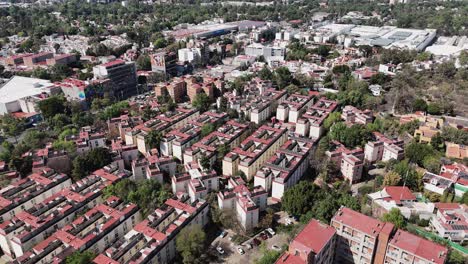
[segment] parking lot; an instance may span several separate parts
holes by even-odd
[[[218,255],[219,259],[217,263],[240,263],[244,264],[249,263],[253,263],[254,261],[262,256],[260,250],[260,245],[254,245],[253,238],[251,238],[240,245],[236,245],[233,241],[230,240],[235,233],[227,229],[227,234],[224,238],[218,237],[212,242],[210,250],[214,250],[214,254]],[[264,241],[266,244],[268,249],[274,249],[271,247],[276,246],[280,249],[283,245],[288,244],[288,237],[284,234],[280,234],[276,233],[276,234],[264,240],[256,236],[256,238],[260,243]],[[216,247],[221,247],[225,254],[221,254],[216,251]],[[245,253],[242,256],[237,249],[238,247],[242,248]],[[247,244],[251,244],[253,247],[250,249],[248,249]]]

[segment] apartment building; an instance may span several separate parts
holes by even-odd
[[[303,95],[295,93],[289,96],[286,100],[279,104],[276,110],[276,119],[286,123],[297,123],[298,120],[302,113],[314,103],[314,95]]]
[[[137,126],[143,124],[144,122],[141,116],[129,116],[128,114],[124,114],[119,117],[113,118],[107,121],[108,129],[108,135],[112,138],[117,138],[119,137],[128,145],[132,144],[126,142],[126,134],[127,132],[132,130]]]
[[[22,64],[24,64],[24,58],[27,57],[31,56],[32,54],[27,53],[25,54],[18,54],[10,56],[5,59],[5,64],[9,66],[18,66]]]
[[[247,231],[251,230],[258,225],[260,211],[265,211],[267,204],[267,200],[268,194],[263,187],[257,186],[250,188],[247,187],[245,181],[240,177],[237,176],[228,178],[228,187],[218,193],[218,205],[221,210],[227,210],[234,212],[241,226]]]
[[[224,122],[228,116],[226,113],[217,113],[214,111],[208,111],[199,116],[195,119],[191,121],[187,124],[179,128],[173,130],[169,132],[165,135],[161,141],[160,146],[160,150],[162,155],[167,156],[174,156],[183,162],[183,154],[186,148],[190,147],[192,145],[200,139],[202,128],[204,125],[211,124],[215,127],[219,124]]]
[[[215,170],[206,170],[200,166],[196,161],[191,163],[185,164],[185,169],[187,173],[176,174],[171,177],[172,188],[173,194],[187,193],[192,201],[200,199],[204,199],[208,193],[214,191],[218,191],[219,187],[219,177]]]
[[[189,148],[185,149],[183,157],[184,165],[193,162],[198,162],[199,158],[203,156],[207,157],[212,165],[219,157],[218,148],[222,147],[226,147],[226,149],[233,149],[238,146],[241,142],[246,136],[248,128],[246,124],[239,123],[234,120],[229,120],[227,123],[218,128],[214,131],[208,135],[204,137]]]
[[[373,132],[373,136],[374,140],[367,142],[364,150],[365,156],[365,160],[372,163],[379,161],[388,161],[392,159],[398,160],[402,160],[404,157],[404,144],[403,140],[395,139],[391,139],[382,134],[378,132]]]
[[[77,153],[83,153],[93,149],[102,147],[106,147],[106,133],[102,131],[98,131],[93,128],[88,126],[81,128],[81,129],[78,135],[72,135],[65,138],[68,141],[74,141],[76,148]]]
[[[334,216],[331,221],[331,226],[336,230],[338,238],[336,242],[335,257],[334,263],[354,263],[369,264],[374,263],[379,264],[383,264],[386,252],[387,245],[393,232],[394,225],[390,223],[386,223],[368,216],[362,214],[345,207],[341,207]]]
[[[446,262],[448,251],[446,247],[431,241],[425,239],[405,231],[398,229],[393,237],[388,244],[385,256],[385,263],[392,264],[402,263],[415,264],[421,263],[434,264],[442,264]]]
[[[148,153],[145,154],[145,157],[133,160],[132,163],[132,170],[133,174],[132,178],[135,180],[153,179],[163,184],[163,179],[164,175],[174,175],[176,172],[177,162],[171,157],[165,156],[159,157],[154,149]]]
[[[11,184],[0,190],[0,222],[4,222],[9,220],[22,211],[29,209],[42,202],[48,197],[71,185],[72,183],[70,178],[64,174],[60,174],[49,168],[43,168],[38,170],[25,178]]]
[[[244,140],[243,140],[241,144],[223,158],[222,166],[223,170],[223,175],[228,176],[236,175],[239,172],[243,172],[249,181],[253,177],[257,170],[261,168],[264,164],[279,148],[287,139],[287,129],[276,128],[268,125],[263,125],[251,135]]]
[[[34,67],[35,65],[42,64],[46,64],[46,60],[54,57],[52,52],[41,52],[43,53],[34,54],[23,58],[24,65],[30,67]]]
[[[288,250],[280,256],[275,263],[278,264],[307,264],[311,263],[316,264],[333,264],[334,252],[336,240],[336,231],[334,228],[322,223],[318,220],[312,219],[296,237],[290,242]]]
[[[68,65],[77,61],[76,55],[74,54],[59,54],[61,55],[57,55],[51,58],[46,59],[46,64],[50,66],[55,66],[53,65],[59,64]]]
[[[176,104],[177,103],[182,102],[187,93],[187,84],[183,78],[175,78],[170,81],[172,82],[161,83],[157,84],[154,88],[156,97],[161,96],[170,96]]]
[[[276,200],[281,200],[282,197],[285,191],[296,184],[307,170],[312,153],[312,149],[314,144],[314,140],[303,138],[289,138],[265,164],[262,168],[257,171],[254,178],[254,186],[262,186],[266,191],[271,192],[271,197]]]
[[[198,82],[197,78],[196,78],[192,76],[187,76],[187,78],[185,78],[187,85],[187,94],[190,100],[190,102],[194,102],[193,101],[198,94],[203,93],[205,93],[212,101],[214,98],[214,90],[216,86],[214,80],[210,78],[204,77],[206,78],[203,78],[202,82]]]
[[[436,232],[439,236],[449,240],[462,243],[468,240],[468,217],[467,206],[463,204],[453,203],[436,203],[435,207],[437,211],[435,215],[431,218],[430,225],[434,228],[434,232]]]
[[[343,177],[347,180],[352,184],[357,182],[361,179],[364,163],[364,152],[361,148],[349,149],[344,146],[344,145],[337,141],[333,141],[331,144],[330,150],[326,151],[327,157],[338,166]]]
[[[124,141],[119,139],[120,140],[113,140],[111,144],[111,149],[113,153],[115,153],[117,158],[120,158],[126,167],[130,167],[133,161],[138,157],[139,153],[138,149],[136,145],[125,145]]]
[[[136,68],[135,63],[131,62],[126,62],[122,60],[118,59],[110,62],[93,67],[94,79],[100,80],[105,79],[109,79],[113,89],[114,98],[115,97],[121,100],[125,99],[136,94],[137,94],[137,83]]]
[[[2,250],[9,259],[14,259],[20,257],[38,243],[47,238],[60,228],[71,222],[76,216],[96,206],[102,202],[101,194],[103,189],[107,186],[121,179],[129,176],[129,173],[109,168],[105,168],[99,170],[87,177],[66,188],[55,193],[43,201],[28,209],[20,212],[11,219],[0,224],[0,245]]]
[[[92,263],[99,264],[136,263],[171,263],[176,254],[176,239],[179,233],[183,228],[194,225],[199,225],[203,228],[209,221],[209,204],[203,200],[197,200],[192,202],[186,197],[182,196],[181,198],[176,198],[168,199],[163,206],[157,209],[141,222],[123,236],[117,240],[103,252],[94,259]]]
[[[329,114],[335,110],[338,104],[336,101],[328,100],[324,98],[320,98],[313,106],[309,107],[305,113],[297,120],[295,132],[298,135],[313,138],[319,138],[323,133],[323,121],[327,118]]]
[[[157,131],[166,132],[172,129],[178,129],[184,126],[199,117],[199,111],[195,109],[191,108],[178,107],[178,108],[171,112],[166,112],[157,116],[154,118],[140,125],[138,125],[131,130],[126,132],[125,137],[126,144],[136,144],[139,150],[142,154],[149,152],[150,148],[147,141],[146,141],[148,133],[151,131]]]
[[[118,197],[111,196],[104,202],[94,207],[68,225],[58,230],[48,238],[39,243],[21,257],[13,261],[13,263],[24,264],[31,264],[36,263],[40,264],[53,263],[60,263],[65,261],[66,257],[77,251],[83,251],[88,250],[97,255],[102,252],[130,230],[141,220],[138,208],[135,204],[124,204]]]
[[[342,118],[343,119],[345,123],[349,125],[360,124],[365,125],[373,122],[374,117],[372,111],[367,109],[365,110],[361,110],[356,108],[356,107],[350,105],[346,105],[342,111],[341,119]]]

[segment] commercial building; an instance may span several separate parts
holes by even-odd
[[[0,115],[21,111],[25,113],[39,112],[35,105],[36,105],[36,101],[47,98],[48,96],[59,92],[60,88],[47,80],[18,76],[13,76],[12,78],[2,83],[0,79]]]
[[[335,263],[359,263],[364,264],[379,263],[383,264],[386,253],[387,245],[393,232],[394,226],[393,224],[380,221],[345,207],[341,207],[334,216],[331,221],[331,226],[336,229],[338,238],[336,242],[335,259]]]
[[[168,199],[164,205],[154,211],[144,220],[136,225],[123,236],[119,238],[93,260],[95,264],[139,263],[171,263],[176,254],[176,239],[181,230],[185,227],[193,225],[197,225],[204,227],[209,221],[209,204],[203,200],[198,200],[191,202],[187,197],[176,198]]]
[[[278,264],[307,264],[311,263],[316,264],[333,264],[336,239],[336,230],[333,228],[314,219],[312,219],[297,236],[293,239],[289,245],[288,251],[282,254],[275,263]]]
[[[43,168],[25,178],[11,184],[0,190],[0,222],[4,222],[9,220],[22,211],[29,209],[42,202],[48,197],[71,185],[71,179],[66,175],[57,173],[49,168]]]
[[[436,215],[431,218],[430,224],[434,229],[434,230],[439,236],[449,240],[462,243],[468,239],[468,219],[467,206],[462,204],[452,203],[437,203],[436,206],[437,211]]]
[[[373,132],[373,136],[374,140],[366,143],[364,151],[365,155],[365,160],[369,162],[385,161],[386,162],[392,159],[396,160],[400,160],[404,158],[404,148],[403,150],[404,142],[401,140],[395,139],[391,139],[382,134],[378,132]]]
[[[308,168],[310,159],[312,154],[312,148],[314,144],[314,140],[303,138],[289,138],[279,149],[265,164],[262,168],[257,171],[254,180],[254,186],[261,186],[270,193],[271,190],[271,197],[280,201],[285,191],[296,184],[300,179]]]
[[[249,181],[254,175],[264,164],[284,143],[287,139],[287,129],[276,128],[268,125],[263,125],[251,135],[244,140],[239,146],[225,156],[222,163],[223,175],[228,176],[236,175],[240,172],[244,173],[244,174]]]
[[[312,106],[308,108],[306,112],[297,120],[295,132],[298,135],[313,138],[319,138],[323,133],[323,121],[327,118],[329,114],[335,110],[338,104],[336,101],[328,100],[324,98],[321,98]]]
[[[332,141],[330,149],[326,153],[327,157],[339,167],[342,175],[351,184],[358,182],[361,178],[363,170],[364,162],[364,152],[361,148],[349,149],[344,146],[344,145],[337,141]]]
[[[291,95],[284,101],[279,104],[276,110],[276,119],[286,123],[288,122],[292,123],[296,123],[303,112],[308,108],[314,103],[314,95],[303,95],[295,93]]]
[[[126,62],[122,60],[118,59],[110,62],[93,67],[94,78],[100,80],[109,79],[113,91],[114,97],[122,100],[134,95],[137,94],[137,85],[136,68],[135,63],[131,62]]]
[[[258,224],[260,211],[266,210],[268,194],[263,187],[259,186],[248,188],[242,178],[237,176],[228,178],[228,187],[218,193],[218,204],[220,209],[229,211],[235,213],[236,216],[240,224],[244,230],[249,231],[256,227]]]
[[[72,221],[78,215],[96,206],[102,202],[101,196],[103,188],[121,179],[129,176],[127,172],[114,170],[110,168],[105,168],[97,171],[87,177],[64,189],[52,194],[43,201],[26,210],[19,212],[11,219],[0,224],[0,245],[5,255],[10,259],[15,259],[20,257],[34,246],[47,238],[56,231]]]
[[[203,156],[207,157],[213,165],[215,161],[220,158],[220,154],[224,155],[224,153],[219,153],[219,148],[232,149],[238,146],[245,137],[248,127],[246,124],[242,124],[237,122],[233,120],[229,120],[227,123],[218,128],[214,131],[197,142],[189,148],[185,149],[184,154],[183,160],[185,164],[193,162],[197,162]]]
[[[102,252],[130,230],[141,220],[137,205],[124,203],[115,196],[111,196],[104,202],[94,207],[68,225],[60,229],[54,233],[48,238],[39,243],[21,257],[13,261],[13,263],[22,264],[30,264],[37,263],[41,264],[52,263],[61,263],[65,261],[66,257],[77,251],[83,251],[88,250],[97,255]]]
[[[448,252],[447,248],[434,242],[425,239],[405,231],[398,229],[386,248],[385,263],[391,264],[402,263],[419,263],[438,264],[442,264],[446,262]]]

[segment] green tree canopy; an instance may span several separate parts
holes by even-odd
[[[111,163],[112,159],[112,155],[107,148],[95,148],[91,150],[78,156],[74,159],[73,164],[72,177],[76,180],[82,179],[87,176],[94,171],[103,167]]]
[[[205,250],[206,234],[199,225],[192,225],[184,228],[178,235],[176,239],[176,247],[183,259],[183,264],[189,264],[206,263],[201,257]]]
[[[400,228],[400,229],[405,227],[407,223],[406,220],[398,208],[392,208],[389,212],[384,214],[382,217],[382,221],[389,222],[394,224],[396,228]]]

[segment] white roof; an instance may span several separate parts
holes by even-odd
[[[431,53],[435,55],[436,56],[452,56],[459,55],[459,53],[464,49],[456,46],[446,45],[434,45],[426,48],[426,51]]]
[[[48,92],[50,87],[54,86],[54,84],[47,80],[25,77],[18,76],[14,76],[3,84],[0,84],[0,103],[6,103],[13,102],[25,97],[37,95],[43,92]]]

